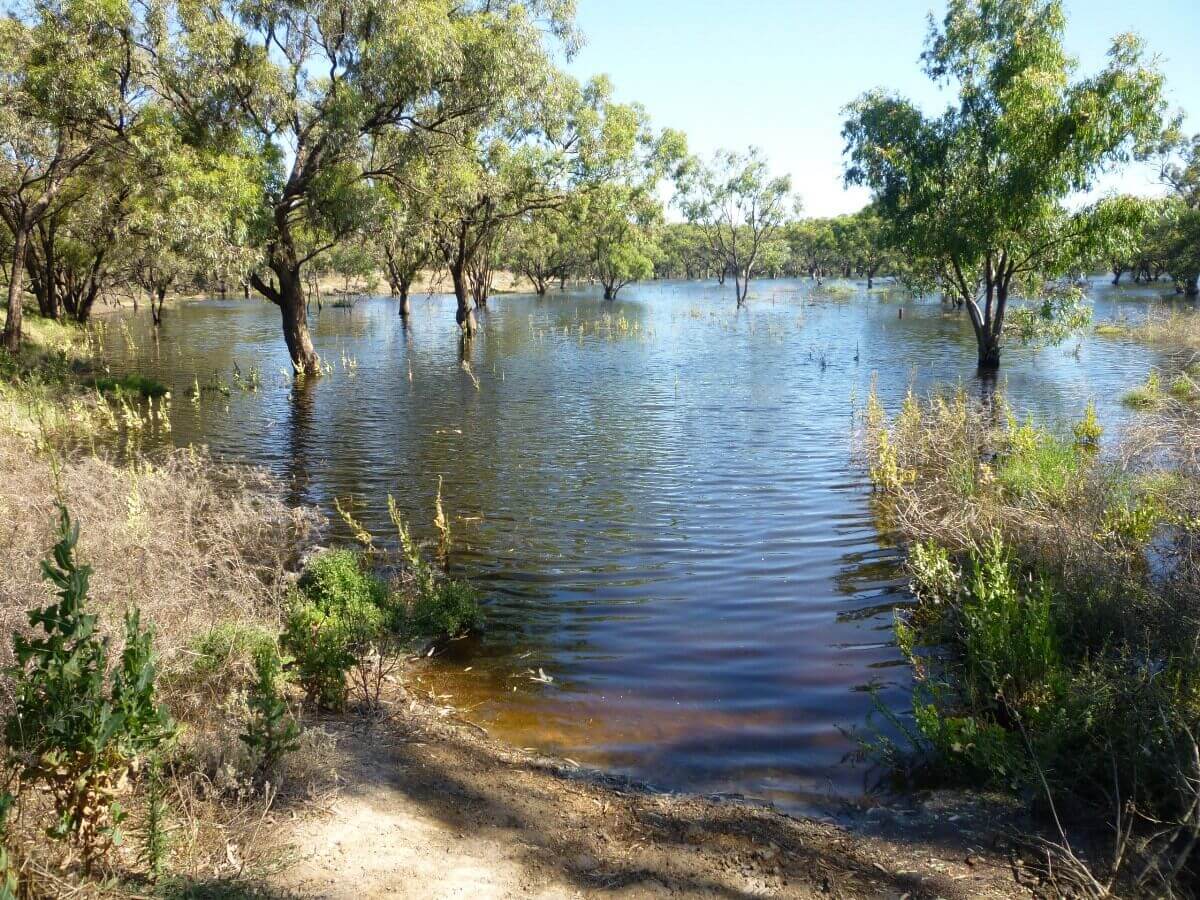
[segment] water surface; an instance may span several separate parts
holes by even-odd
[[[348,310],[326,308],[313,321],[314,343],[334,373],[300,388],[291,382],[276,309],[261,301],[192,302],[170,311],[156,341],[146,316],[108,325],[105,354],[114,371],[137,369],[158,376],[173,389],[173,441],[206,444],[221,457],[265,466],[285,480],[292,501],[330,506],[341,497],[376,534],[390,534],[385,497],[391,492],[420,537],[429,538],[439,475],[455,537],[452,567],[487,591],[487,634],[422,669],[423,685],[459,705],[467,717],[510,741],[633,774],[660,787],[746,794],[796,809],[824,795],[860,793],[870,773],[842,761],[854,745],[840,730],[861,725],[871,707],[871,684],[884,704],[903,709],[909,678],[891,638],[892,608],[908,601],[897,562],[872,517],[869,486],[852,458],[853,425],[874,377],[885,406],[895,409],[907,389],[960,381],[973,393],[990,389],[975,379],[973,342],[965,316],[928,301],[846,282],[816,293],[808,281],[757,282],[748,309],[734,311],[731,292],[706,283],[630,285],[614,304],[589,291],[495,297],[481,334],[465,352],[453,327],[453,302],[445,296],[415,297],[413,322],[405,328],[389,298],[366,299]],[[1049,350],[1007,352],[1002,382],[1016,406],[1067,424],[1093,399],[1104,421],[1121,418],[1120,395],[1157,361],[1153,352],[1125,341],[1090,337]],[[1140,315],[1167,287],[1110,289],[1096,284],[1097,320]],[[196,382],[228,385],[189,403],[186,392]],[[261,373],[258,391],[240,391],[231,375]]]

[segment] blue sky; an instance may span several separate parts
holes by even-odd
[[[945,0],[579,0],[578,20],[588,42],[569,67],[578,78],[606,72],[614,79],[619,99],[642,101],[657,124],[685,130],[692,150],[707,155],[719,147],[742,148],[752,144],[762,147],[777,171],[790,173],[808,215],[829,215],[856,210],[866,201],[865,191],[845,191],[841,184],[841,107],[866,89],[881,86],[898,91],[932,110],[945,104],[945,98],[917,67],[930,11],[941,17]],[[1080,61],[1082,74],[1101,67],[1111,36],[1124,31],[1139,32],[1162,61],[1173,106],[1188,109],[1190,130],[1200,130],[1200,0],[1068,0],[1067,47]],[[1105,181],[1104,187],[1143,193],[1157,191],[1150,167],[1135,167]]]

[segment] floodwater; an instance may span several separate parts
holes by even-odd
[[[892,640],[892,609],[908,601],[898,561],[872,516],[869,487],[852,454],[853,430],[873,378],[886,407],[895,410],[910,383],[919,391],[960,382],[972,393],[991,389],[975,377],[973,341],[965,314],[860,283],[756,282],[748,308],[735,312],[731,291],[709,283],[652,283],[627,287],[613,304],[586,290],[494,297],[473,345],[463,351],[447,296],[414,297],[412,322],[405,328],[387,297],[313,314],[314,342],[333,373],[300,388],[291,382],[276,309],[262,301],[194,301],[169,310],[157,341],[145,312],[107,321],[104,353],[112,370],[155,374],[173,390],[171,441],[207,445],[221,458],[265,466],[283,479],[292,501],[331,506],[340,497],[378,535],[391,536],[385,499],[392,494],[420,537],[430,540],[438,478],[453,531],[452,571],[472,579],[487,594],[487,632],[420,667],[421,685],[458,706],[465,717],[518,746],[534,747],[632,775],[661,788],[738,793],[800,810],[829,797],[859,795],[871,781],[870,769],[844,761],[855,744],[842,730],[863,726],[874,700],[902,711],[909,678]],[[1124,416],[1119,397],[1158,361],[1153,350],[1092,335],[1052,349],[1007,351],[1001,383],[1016,407],[1067,425],[1091,399],[1107,423]],[[1096,320],[1140,315],[1168,286],[1113,288],[1095,283]],[[186,399],[193,383],[228,387]]]

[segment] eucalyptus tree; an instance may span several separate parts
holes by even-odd
[[[1191,300],[1200,295],[1200,134],[1188,139],[1169,132],[1161,171],[1162,179],[1172,192],[1164,210],[1164,252],[1167,267],[1181,292]]]
[[[511,271],[525,277],[532,285],[537,295],[544,296],[553,281],[565,282],[566,278],[582,269],[580,247],[581,209],[577,198],[568,198],[561,208],[531,213],[513,222],[506,233],[502,254],[503,265]]]
[[[112,153],[131,150],[148,102],[149,63],[143,47],[153,42],[158,23],[145,7],[124,0],[96,3],[81,0],[36,0],[0,20],[0,215],[11,234],[7,315],[1,343],[11,352],[19,348],[27,255],[35,231],[64,206],[64,197]]]
[[[648,192],[617,183],[597,185],[588,195],[584,231],[590,271],[602,286],[604,300],[615,300],[620,290],[628,284],[651,277],[654,271],[654,262],[659,252],[655,232],[662,219],[662,205]]]
[[[885,221],[875,208],[868,207],[849,217],[850,223],[849,235],[852,243],[847,249],[848,255],[860,274],[866,277],[868,290],[873,288],[875,278],[881,271],[895,265],[894,251],[892,245],[892,237]]]
[[[491,288],[491,278],[504,232],[512,223],[533,213],[553,209],[562,203],[568,191],[563,183],[564,163],[558,150],[534,139],[516,140],[509,136],[476,133],[451,141],[438,140],[435,150],[437,164],[431,168],[432,181],[423,186],[429,201],[431,239],[439,261],[449,274],[456,300],[456,323],[468,338],[479,329],[474,309],[486,304]]]
[[[406,319],[411,313],[410,290],[420,272],[429,266],[434,258],[434,247],[431,227],[417,199],[409,192],[398,188],[394,182],[380,184],[375,200],[374,222],[370,229],[370,245],[374,251],[377,264],[387,278],[391,295],[398,300],[398,314]]]
[[[828,218],[808,218],[789,223],[782,232],[789,247],[792,268],[798,273],[805,274],[819,282],[837,264],[838,250],[833,227],[833,220]]]
[[[791,210],[800,208],[792,199],[790,178],[786,176],[772,177],[760,150],[752,147],[747,153],[741,154],[726,150],[718,151],[708,166],[694,160],[679,181],[679,204],[686,218],[702,228],[715,254],[734,275],[737,307],[743,306],[764,246],[772,241],[785,223]]]
[[[678,176],[687,159],[686,141],[682,133],[671,129],[655,131],[644,108],[637,104],[614,104],[608,98],[611,87],[605,82],[593,82],[593,105],[602,112],[596,128],[597,151],[585,156],[581,175],[583,202],[581,236],[590,273],[602,284],[605,300],[613,300],[626,284],[651,277],[659,254],[658,233],[663,221],[663,211],[657,188],[664,179]]]
[[[261,153],[263,169],[255,237],[263,249],[263,266],[249,274],[250,285],[280,308],[285,341],[296,373],[318,373],[321,367],[307,328],[303,268],[369,224],[374,185],[394,177],[405,156],[395,152],[405,136],[419,141],[431,135],[468,135],[487,127],[510,106],[539,85],[548,59],[547,35],[573,44],[573,0],[311,0],[302,5],[286,0],[178,0],[178,39],[165,59],[164,91],[198,123],[233,116]]]
[[[416,189],[430,198],[430,214],[440,257],[451,278],[457,300],[456,321],[468,336],[478,328],[473,309],[486,302],[492,268],[499,262],[504,236],[509,229],[556,212],[582,216],[581,225],[572,234],[580,241],[589,266],[597,266],[601,248],[613,244],[614,219],[601,215],[616,208],[629,212],[619,199],[632,197],[658,178],[655,167],[682,138],[675,132],[653,133],[640,106],[614,103],[608,79],[597,78],[583,85],[547,67],[538,86],[532,87],[488,129],[469,131],[448,142],[442,135],[433,136],[430,152],[435,158],[432,183]]]
[[[709,277],[719,265],[714,258],[706,237],[697,226],[684,222],[666,223],[660,230],[659,239],[660,255],[656,265],[656,275],[667,278],[682,277],[689,280]]]
[[[146,292],[154,324],[159,326],[166,295],[188,278],[216,280],[223,284],[240,278],[255,264],[257,255],[247,236],[258,199],[259,170],[256,153],[231,141],[223,147],[184,143],[179,132],[169,120],[160,131],[155,150],[146,164],[155,172],[136,182],[125,239],[128,244],[128,276],[131,282]]]
[[[977,340],[980,369],[998,368],[1008,300],[1014,291],[1033,296],[1049,281],[1131,239],[1141,219],[1138,206],[1117,199],[1070,211],[1062,201],[1091,187],[1097,174],[1149,144],[1161,131],[1163,79],[1137,37],[1122,34],[1113,40],[1105,67],[1090,77],[1071,81],[1078,64],[1063,49],[1064,14],[1061,0],[952,0],[940,26],[932,20],[922,59],[925,73],[934,81],[957,86],[957,100],[939,116],[929,117],[909,101],[878,90],[864,95],[846,109],[846,183],[869,186],[878,208],[913,261],[968,311]]]

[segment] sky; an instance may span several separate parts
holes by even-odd
[[[883,87],[911,98],[928,111],[941,110],[950,97],[925,77],[918,66],[930,12],[943,16],[945,0],[578,0],[578,21],[587,42],[567,68],[580,79],[605,72],[613,79],[618,99],[644,103],[656,126],[680,128],[688,135],[690,150],[706,157],[718,148],[743,149],[753,144],[763,149],[775,172],[790,174],[807,216],[825,216],[855,211],[868,200],[864,189],[846,190],[842,184],[841,107],[868,89]],[[1200,131],[1200,0],[1067,0],[1066,47],[1080,62],[1080,75],[1101,69],[1112,36],[1129,30],[1141,34],[1165,71],[1170,105],[1190,113],[1186,122],[1189,131]],[[1136,165],[1105,178],[1099,189],[1145,194],[1158,193],[1154,168]]]

